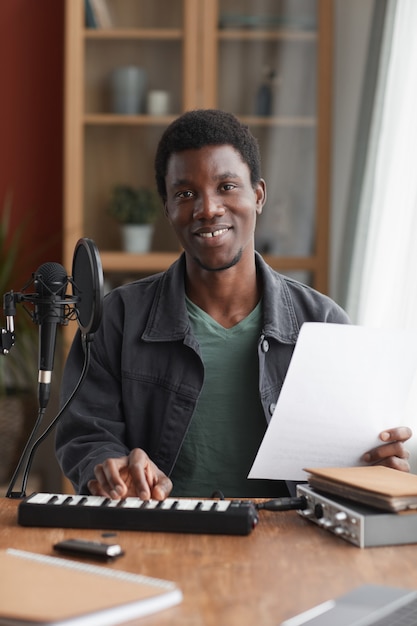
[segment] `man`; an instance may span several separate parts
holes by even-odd
[[[255,223],[266,201],[266,184],[261,177],[258,144],[247,128],[232,115],[212,109],[187,112],[170,125],[159,142],[155,163],[157,185],[167,217],[185,253],[164,273],[118,288],[106,297],[102,324],[95,336],[87,378],[57,429],[57,455],[63,469],[78,492],[119,498],[130,496],[162,500],[171,493],[180,496],[209,496],[218,489],[227,497],[288,496],[287,484],[280,481],[253,481],[246,478],[272,414],[288,368],[301,325],[307,321],[349,323],[345,312],[327,297],[272,270],[254,250]],[[412,432],[403,426],[380,434],[381,445],[366,453],[365,460],[409,471],[408,453],[403,445]],[[80,337],[76,336],[68,359],[63,384],[63,401],[69,396],[79,377],[84,357]]]

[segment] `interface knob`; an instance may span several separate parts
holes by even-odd
[[[319,503],[315,505],[314,510],[314,514],[317,519],[320,519],[324,517],[324,509],[322,504]]]

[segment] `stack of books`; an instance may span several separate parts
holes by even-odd
[[[395,512],[417,509],[417,475],[400,471],[382,466],[377,466],[329,468],[306,468],[305,471],[309,473],[308,481],[310,486],[317,491],[388,511]]]

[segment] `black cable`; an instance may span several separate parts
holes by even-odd
[[[34,455],[39,445],[44,440],[73,400],[86,375],[89,366],[90,358],[90,344],[91,340],[88,336],[82,338],[85,340],[85,355],[83,367],[80,377],[74,389],[69,397],[56,416],[38,439],[34,443],[29,453],[24,472],[22,482],[22,486],[20,492],[13,492],[12,490],[26,455],[29,446],[40,423],[42,417],[45,410],[39,411],[37,420],[30,436],[21,456],[6,493],[6,497],[13,498],[24,498],[26,495],[26,489],[28,478]]]
[[[302,496],[298,497],[286,497],[275,499],[269,500],[265,502],[256,503],[255,505],[258,510],[278,511],[297,510],[305,510],[308,506],[308,502],[306,496]]]
[[[308,506],[307,498],[304,495],[299,497],[285,497],[273,499],[258,503],[254,503],[255,508],[258,510],[279,511],[296,510],[305,510]],[[226,499],[221,490],[217,490],[212,493],[211,497],[212,499],[217,498],[221,500]]]
[[[10,481],[7,492],[6,493],[6,497],[12,497],[12,490],[16,481],[16,480],[21,468],[27,452],[31,443],[42,420],[45,412],[45,408],[39,408],[37,418],[35,424],[25,445],[17,466]]]
[[[211,499],[215,499],[217,498],[220,500],[224,500],[225,498],[225,497],[222,491],[218,490],[215,490],[211,495]]]

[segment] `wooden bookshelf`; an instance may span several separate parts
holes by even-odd
[[[286,7],[298,7],[296,12],[280,15],[280,8],[285,5],[276,0],[266,0],[259,15],[259,3],[225,0],[106,0],[113,22],[112,29],[85,28],[84,0],[66,0],[65,158],[64,179],[64,264],[70,269],[75,245],[79,237],[91,237],[99,247],[105,274],[121,282],[125,275],[152,273],[166,269],[180,253],[170,236],[162,231],[155,249],[144,255],[126,254],[121,248],[117,225],[106,212],[111,185],[122,181],[137,185],[154,185],[153,160],[158,140],[163,130],[176,116],[189,109],[216,107],[232,111],[250,126],[260,143],[264,175],[268,186],[268,202],[258,226],[257,247],[273,267],[286,273],[291,273],[323,292],[327,292],[328,276],[329,203],[331,109],[332,0],[303,0]],[[165,89],[171,93],[171,109],[168,115],[115,115],[109,108],[106,93],[109,72],[123,63],[146,67],[149,89]],[[276,68],[278,83],[274,88],[276,100],[270,116],[257,115],[254,104],[265,62]],[[263,19],[263,24],[245,26],[244,20]]]

